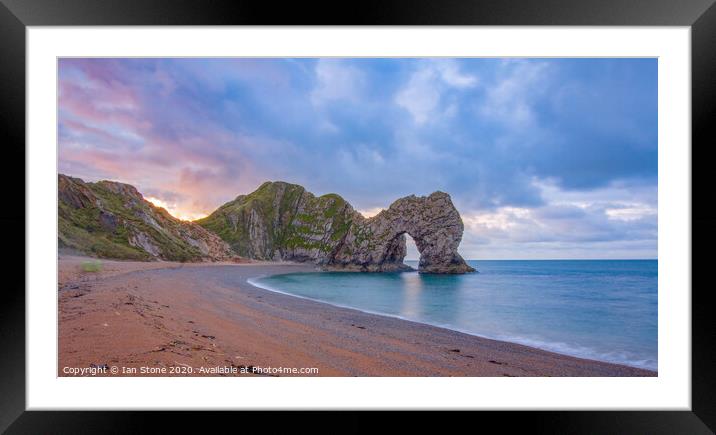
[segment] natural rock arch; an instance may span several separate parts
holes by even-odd
[[[473,271],[456,251],[463,235],[463,223],[448,194],[443,192],[435,192],[425,197],[409,196],[397,200],[386,210],[371,218],[365,218],[338,194],[314,195],[301,186],[284,182],[265,182],[255,191],[247,195],[242,195],[220,207],[209,216],[196,222],[200,225],[218,235],[239,255],[255,259],[312,262],[326,269],[376,272],[406,270],[410,268],[402,262],[406,254],[405,233],[410,234],[421,254],[418,271],[429,273],[463,273]]]
[[[395,201],[388,209],[371,218],[358,220],[330,262],[333,266],[351,267],[368,271],[382,271],[401,270],[407,268],[403,262],[406,252],[406,233],[412,237],[420,254],[419,271],[425,273],[459,273],[474,272],[473,268],[467,265],[457,251],[464,229],[463,223],[448,194],[443,192],[435,192],[426,197],[408,196]]]

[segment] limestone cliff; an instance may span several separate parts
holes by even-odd
[[[59,175],[58,202],[59,245],[101,257],[142,260],[207,261],[227,260],[239,256],[263,260],[287,260],[314,263],[326,269],[365,271],[395,271],[411,269],[403,263],[406,252],[406,233],[414,239],[421,255],[418,271],[428,273],[463,273],[473,271],[457,252],[463,231],[463,223],[448,194],[439,191],[425,197],[409,196],[398,200],[374,217],[365,218],[340,196],[329,194],[317,197],[298,185],[281,182],[266,182],[249,195],[242,195],[222,206],[209,216],[193,223],[174,218],[165,210],[150,203],[132,186],[110,181],[87,183],[77,178]]]
[[[435,192],[426,197],[417,197],[413,195],[399,199],[377,215],[367,219],[361,217],[355,220],[339,248],[331,257],[329,264],[336,267],[356,268],[360,270],[399,270],[404,267],[403,260],[406,254],[406,233],[412,237],[420,254],[418,271],[426,273],[459,273],[474,272],[473,268],[467,265],[457,251],[464,229],[462,220],[449,195],[443,192]]]
[[[329,256],[340,246],[358,213],[344,200],[338,195],[332,194],[316,197],[301,186],[282,182],[266,182],[255,191],[247,195],[240,195],[234,200],[222,206],[206,218],[195,221],[200,225],[218,235],[225,241],[240,255],[255,259],[273,260],[314,261],[324,265]]]
[[[60,247],[67,247],[92,255],[108,258],[143,260],[159,259],[177,261],[227,260],[235,256],[230,247],[216,235],[196,224],[179,220],[171,216],[165,209],[157,207],[145,200],[133,186],[116,182],[102,181],[95,183],[86,183],[80,179],[60,174],[58,180],[58,241]]]
[[[340,196],[332,194],[317,197],[298,185],[281,182],[266,182],[250,195],[242,195],[222,206],[206,218],[196,221],[200,225],[217,234],[240,255],[256,259],[277,260],[310,261],[329,269],[368,271],[393,271],[410,269],[403,262],[406,252],[406,233],[412,236],[421,254],[418,271],[428,273],[464,273],[475,271],[466,264],[457,251],[463,232],[463,223],[448,194],[436,192],[426,197],[409,196],[396,201],[386,210],[371,218],[365,218]]]

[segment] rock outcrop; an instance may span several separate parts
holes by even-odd
[[[457,252],[463,231],[463,223],[448,194],[439,191],[425,197],[409,196],[398,200],[374,217],[365,218],[339,195],[329,194],[317,197],[298,185],[281,182],[266,182],[251,194],[239,196],[207,217],[190,223],[173,217],[165,210],[150,203],[131,185],[108,181],[86,183],[80,179],[59,174],[58,187],[59,245],[99,257],[142,260],[201,261],[229,260],[238,256],[262,260],[285,260],[314,263],[325,269],[378,272],[409,270],[403,261],[406,254],[406,233],[413,238],[421,255],[418,270],[425,273],[464,273],[474,271]]]
[[[236,256],[227,243],[217,236],[196,224],[179,220],[170,215],[165,209],[157,207],[149,202],[131,185],[108,181],[86,183],[80,179],[60,174],[58,180],[58,246],[74,249],[97,257],[142,260],[201,261],[227,260]]]
[[[406,233],[413,238],[420,253],[419,271],[427,273],[463,273],[475,271],[456,252],[463,233],[463,223],[448,194],[436,192],[426,197],[409,196],[396,201],[386,210],[371,218],[365,218],[340,196],[332,194],[317,197],[298,185],[281,182],[266,182],[250,195],[242,195],[222,206],[206,218],[196,221],[200,225],[217,234],[240,255],[255,259],[274,260],[311,261],[327,269],[365,271],[395,271],[411,269],[402,262],[406,254]]]
[[[282,182],[266,182],[255,191],[247,195],[240,195],[234,200],[223,205],[207,217],[195,222],[218,235],[232,247],[239,255],[259,260],[278,260],[309,261],[325,264],[333,252],[338,249],[356,218],[360,216],[350,205],[338,195],[332,194],[316,197],[301,186]]]
[[[356,268],[360,270],[401,270],[404,266],[403,260],[406,254],[406,233],[412,237],[420,254],[418,270],[424,273],[434,273],[449,274],[474,272],[473,268],[467,265],[457,251],[464,229],[463,223],[448,194],[443,192],[435,192],[425,197],[417,197],[413,195],[397,200],[386,210],[369,219],[356,219],[353,225],[337,251],[332,256],[328,264],[334,267]]]

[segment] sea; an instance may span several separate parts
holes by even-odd
[[[479,272],[461,275],[436,275],[413,272],[381,273],[349,273],[341,272],[293,273],[253,279],[252,284],[265,289],[376,314],[395,317],[446,328],[478,336],[523,344],[563,354],[656,370],[658,361],[657,294],[657,260],[476,260],[467,262]],[[417,269],[417,262],[405,262]]]

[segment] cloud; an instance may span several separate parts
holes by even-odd
[[[321,105],[328,102],[339,100],[352,100],[358,98],[363,81],[362,73],[356,68],[347,64],[343,61],[339,59],[319,59],[315,67],[316,84],[311,94],[311,101],[316,105]]]
[[[402,107],[410,113],[417,124],[424,124],[429,120],[439,102],[441,94],[436,85],[436,74],[434,70],[430,68],[425,68],[415,73],[410,79],[406,87],[399,92],[396,97],[396,104]]]
[[[462,89],[473,88],[478,82],[478,77],[461,72],[456,62],[451,59],[421,61],[418,67],[412,74],[407,83],[397,94],[395,98],[395,103],[409,112],[412,116],[416,124],[424,124],[436,116],[436,111],[441,101],[442,95],[446,88],[451,87]],[[457,106],[453,104],[446,109],[445,113],[451,116],[457,110]]]
[[[649,216],[656,216],[658,211],[654,208],[643,204],[618,204],[612,208],[605,209],[605,212],[610,219],[625,221],[637,221]]]
[[[656,256],[657,240],[657,215],[655,206],[650,203],[651,197],[644,196],[645,202],[641,202],[637,197],[625,200],[619,198],[627,198],[631,189],[620,186],[613,186],[577,196],[572,192],[565,192],[548,183],[539,183],[545,190],[546,201],[544,205],[531,208],[503,207],[488,211],[472,211],[462,214],[468,241],[460,250],[469,258],[489,258],[496,247],[506,258],[528,258],[535,252],[550,253],[551,258],[605,258],[604,252],[622,252],[617,258],[652,258]],[[639,246],[638,250],[631,252],[629,246]]]
[[[450,86],[458,88],[470,88],[475,86],[478,82],[478,77],[474,75],[463,73],[465,72],[460,71],[458,64],[454,59],[435,59],[433,63],[441,78],[444,82]]]
[[[533,106],[536,96],[544,92],[549,85],[548,63],[542,62],[529,62],[521,60],[509,60],[503,62],[498,68],[498,78],[487,88],[486,97],[478,110],[480,115],[491,119],[510,128],[521,129],[532,126],[536,121],[535,110]]]
[[[387,208],[397,198],[411,194],[425,195],[437,190],[449,192],[465,219],[466,231],[461,248],[466,257],[585,256],[656,256],[658,138],[657,123],[657,60],[650,59],[141,59],[61,59],[59,63],[59,171],[90,180],[111,179],[127,182],[185,216],[206,213],[267,180],[282,180],[301,184],[317,194],[340,193],[359,211]]]

